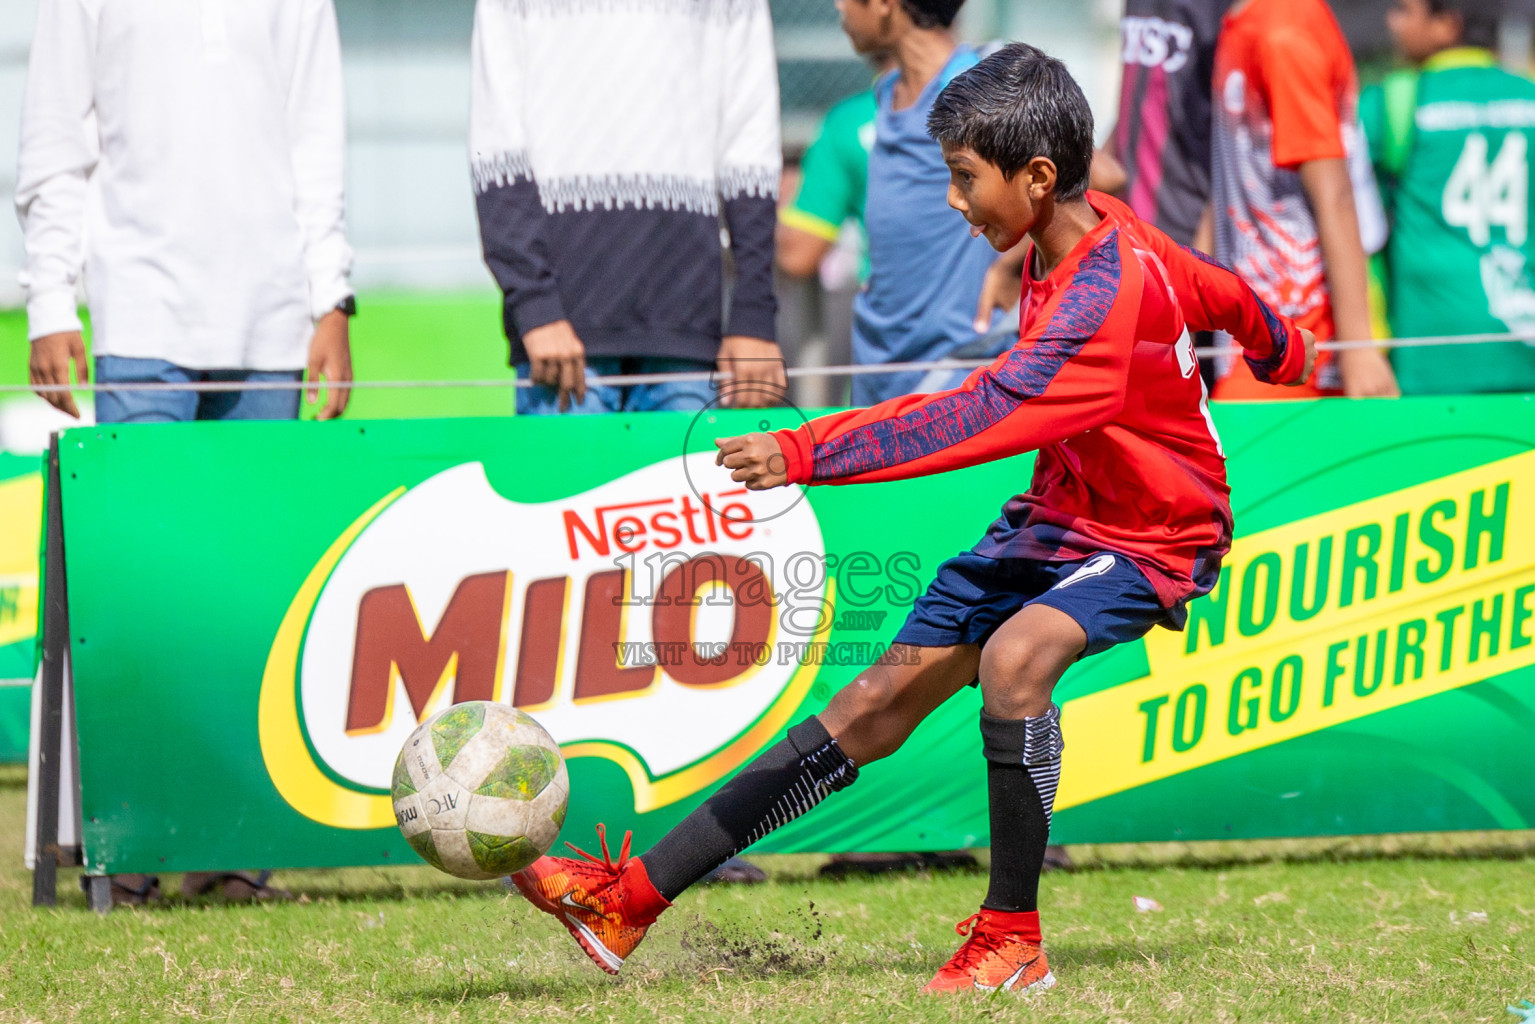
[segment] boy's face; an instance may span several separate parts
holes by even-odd
[[[836,0],[835,6],[841,18],[841,27],[857,53],[878,57],[889,52],[893,46],[894,8],[898,6],[897,0]]]
[[[982,158],[971,148],[944,146],[943,153],[951,175],[947,198],[950,206],[961,213],[970,224],[972,236],[983,236],[999,252],[1010,250],[1032,229],[1039,215],[1039,205],[1054,186],[1054,165],[1047,159],[1037,158],[1008,180],[998,167]],[[1048,167],[1048,182],[1040,177]]]
[[[1394,0],[1386,16],[1387,26],[1401,55],[1413,63],[1421,63],[1441,51],[1459,44],[1461,32],[1461,19],[1457,14],[1447,11],[1433,13],[1427,0]]]

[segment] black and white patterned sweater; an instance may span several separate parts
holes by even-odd
[[[768,0],[478,0],[474,25],[470,151],[484,256],[504,295],[504,322],[514,363],[525,360],[521,333],[562,318],[570,320],[590,357],[647,355],[712,360],[723,334],[775,339],[772,270],[775,205],[781,162],[777,75]],[[728,233],[735,271],[726,323],[721,227]]]

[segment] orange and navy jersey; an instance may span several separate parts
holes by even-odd
[[[1215,59],[1213,136],[1216,255],[1242,276],[1269,305],[1316,334],[1318,340],[1332,340],[1335,329],[1316,222],[1298,172],[1300,165],[1323,158],[1349,160],[1368,248],[1378,248],[1384,237],[1383,214],[1376,212],[1375,185],[1357,120],[1357,80],[1351,52],[1325,0],[1256,0],[1224,18]],[[1318,358],[1313,382],[1320,393],[1334,393],[1342,386],[1334,362],[1326,355]],[[1249,389],[1233,395],[1218,387],[1216,397],[1282,397]]]
[[[1019,343],[951,391],[899,397],[871,407],[820,417],[797,429],[777,432],[791,484],[875,482],[943,472],[1038,449],[1032,482],[1026,491],[1011,499],[976,551],[987,556],[1070,562],[1104,550],[1125,554],[1147,575],[1173,622],[1181,623],[1181,603],[1212,588],[1233,533],[1223,455],[1209,415],[1189,331],[1226,330],[1247,350],[1248,365],[1259,379],[1281,383],[1297,379],[1304,363],[1304,346],[1293,323],[1271,310],[1235,273],[1177,244],[1111,197],[1089,191],[1087,200],[1102,219],[1045,279],[1026,276]]]

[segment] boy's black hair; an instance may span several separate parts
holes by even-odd
[[[1037,156],[1049,158],[1057,168],[1056,197],[1063,200],[1081,199],[1087,187],[1094,149],[1092,112],[1086,98],[1063,64],[1035,47],[1013,42],[982,60],[979,64],[955,78],[939,95],[928,118],[928,133],[942,145],[967,147],[1000,169],[1009,180]]]
[[[1448,13],[1458,15],[1462,23],[1460,45],[1480,47],[1491,49],[1496,47],[1499,27],[1499,0],[1426,0],[1431,13],[1437,15]]]
[[[917,28],[927,29],[938,28],[947,28],[951,26],[965,0],[900,0],[902,6]]]

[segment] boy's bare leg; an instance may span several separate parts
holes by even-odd
[[[883,660],[867,668],[836,694],[824,712],[793,727],[784,740],[765,751],[676,826],[640,858],[656,889],[668,902],[733,855],[817,805],[825,796],[854,782],[859,767],[894,753],[922,720],[957,691],[975,680],[982,655],[974,644],[937,648],[893,647]]]
[[[987,643],[979,668],[983,698],[982,733],[987,762],[992,848],[989,891],[983,907],[1010,913],[1037,911],[1038,882],[1045,854],[1063,744],[1059,726],[1059,710],[1050,700],[1055,684],[1086,647],[1087,636],[1076,620],[1051,606],[1036,604],[1026,606],[1004,623]]]
[[[902,745],[919,723],[958,691],[976,680],[983,655],[976,644],[947,647],[912,647],[895,644],[881,661],[863,670],[853,681],[841,688],[818,718],[852,762],[861,766],[891,755]]]
[[[979,665],[984,710],[995,717],[1008,719],[1032,717],[1045,714],[1049,709],[1054,688],[1063,674],[1080,656],[1086,645],[1087,636],[1076,620],[1055,608],[1042,604],[1031,604],[1021,609],[1000,626],[988,642]]]
[[[990,886],[980,912],[959,924],[966,941],[925,987],[926,992],[977,990],[1040,991],[1056,984],[1043,946],[1037,906],[1038,879],[1044,858],[1062,747],[1058,708],[1050,701],[1053,688],[1065,670],[1087,648],[1087,634],[1074,618],[1047,604],[1033,603],[1014,613],[987,641],[979,667],[983,702],[981,728],[987,765],[991,839]]]

